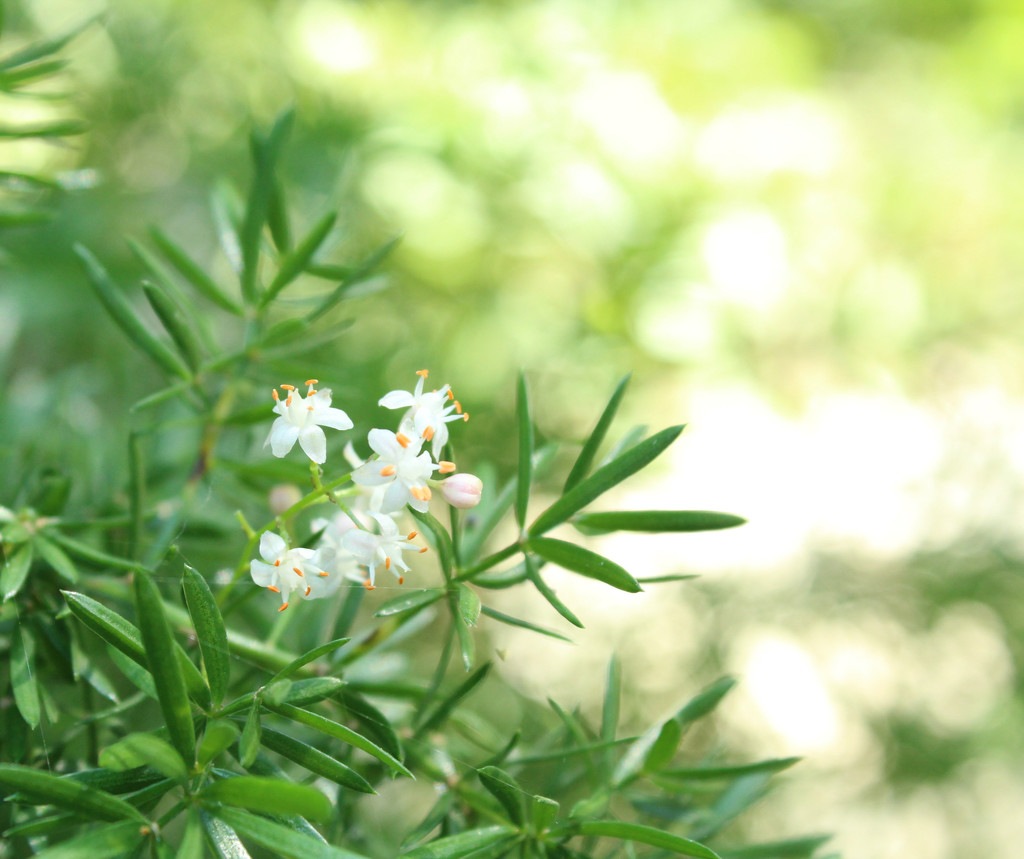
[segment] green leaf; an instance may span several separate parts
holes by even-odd
[[[332,757],[307,744],[267,727],[263,727],[261,741],[263,746],[285,757],[312,772],[345,787],[364,793],[376,794],[375,790],[359,773]]]
[[[535,795],[532,799],[532,820],[534,830],[538,832],[544,832],[555,822],[560,805],[557,801],[543,796]]]
[[[564,485],[563,494],[566,493],[579,483],[589,473],[597,454],[617,411],[631,377],[630,373],[620,380],[599,419],[597,424],[581,450],[579,455],[570,472]]]
[[[35,662],[35,641],[28,629],[20,623],[12,630],[11,639],[10,664],[10,679],[16,705],[25,722],[34,730],[38,727],[41,718],[39,690],[36,679]]]
[[[202,350],[195,332],[195,324],[189,322],[180,306],[159,286],[147,280],[142,280],[142,287],[147,300],[191,371],[195,372],[202,364]]]
[[[323,700],[334,695],[347,685],[345,680],[334,677],[319,677],[297,681],[293,683],[283,703],[301,706]]]
[[[684,427],[680,425],[667,428],[634,446],[580,482],[556,501],[536,519],[529,529],[531,535],[542,534],[564,521],[598,497],[648,464],[667,448],[679,435]]]
[[[268,224],[274,245],[279,253],[286,253],[292,246],[291,232],[286,201],[282,186],[279,180],[275,180],[273,189],[268,208]]]
[[[679,722],[674,719],[670,719],[663,723],[657,737],[651,747],[644,760],[643,769],[649,771],[655,771],[660,769],[674,757],[682,737],[683,729]]]
[[[100,765],[114,771],[123,771],[143,766],[150,766],[164,776],[180,783],[187,781],[189,775],[181,757],[169,743],[153,734],[134,733],[106,748],[99,756]]]
[[[332,652],[347,643],[350,638],[340,638],[315,647],[293,660],[280,670],[267,682],[267,686],[277,681],[288,677],[300,668],[322,656]]]
[[[181,666],[177,657],[176,645],[163,606],[163,602],[156,585],[148,574],[140,570],[134,574],[132,583],[141,637],[149,670],[154,679],[163,716],[173,745],[190,769],[195,761],[195,736],[188,694]]]
[[[551,538],[538,537],[528,540],[527,548],[546,560],[564,568],[603,582],[626,592],[635,593],[642,590],[639,584],[626,570],[609,560],[589,550],[568,542]]]
[[[276,855],[287,857],[291,859],[366,859],[366,857],[322,842],[273,821],[240,810],[221,807],[214,812],[218,818],[243,836],[270,850]]]
[[[580,835],[595,836],[603,836],[644,843],[682,855],[694,857],[698,859],[721,859],[716,853],[700,843],[650,827],[637,824],[614,821],[588,821],[579,824],[578,830]]]
[[[331,817],[332,805],[326,796],[314,788],[278,779],[250,776],[239,776],[214,781],[201,790],[198,795],[201,800],[212,801],[270,814],[298,814],[310,819],[325,822]]]
[[[554,590],[545,582],[537,568],[536,560],[527,552],[524,556],[524,561],[528,576],[538,591],[563,618],[578,628],[585,628],[578,618],[558,597]]]
[[[695,696],[678,712],[675,718],[683,725],[701,718],[714,710],[727,693],[735,686],[737,679],[727,676],[721,678],[710,685]]]
[[[457,585],[459,616],[464,623],[470,627],[476,626],[481,612],[481,602],[479,597],[473,589],[463,584]]]
[[[490,670],[492,663],[485,663],[472,674],[449,695],[439,703],[429,717],[427,717],[417,730],[414,736],[419,737],[426,733],[439,727],[444,723],[461,700],[467,696],[486,677]]]
[[[277,705],[283,703],[289,695],[292,685],[292,681],[287,679],[282,679],[267,684],[260,693],[260,696],[265,703],[269,705]]]
[[[765,843],[730,849],[722,855],[727,859],[806,859],[814,854],[820,846],[831,840],[832,835],[820,835]]]
[[[571,639],[557,632],[521,619],[510,616],[485,605],[482,609],[483,614],[502,623],[530,630],[534,632],[570,643],[574,643]]]
[[[14,791],[24,791],[31,799],[31,804],[52,804],[60,808],[81,814],[88,818],[96,818],[106,820],[129,820],[145,822],[144,816],[130,804],[104,791],[85,784],[28,767],[0,764],[0,784]]]
[[[33,546],[43,560],[60,576],[69,583],[74,584],[78,579],[78,572],[74,563],[61,548],[40,534],[33,536]]]
[[[145,695],[157,702],[158,697],[152,676],[147,669],[111,645],[107,645],[107,652],[114,664],[128,680]]]
[[[206,580],[195,569],[185,564],[183,576],[183,585],[186,604],[199,642],[203,665],[214,705],[220,704],[228,687],[230,668],[227,634],[219,608]]]
[[[133,854],[134,850],[141,844],[145,836],[145,831],[138,822],[122,822],[93,829],[59,844],[45,849],[35,855],[35,859],[122,859]]]
[[[132,341],[169,374],[187,379],[191,376],[188,367],[167,346],[153,335],[136,315],[126,299],[115,287],[105,269],[88,249],[77,243],[73,249],[82,262],[94,290],[112,319]]]
[[[305,318],[306,323],[312,323],[327,313],[343,300],[350,289],[357,284],[365,280],[390,253],[400,240],[396,237],[377,249],[366,259],[355,267],[341,283],[315,308]]]
[[[243,767],[247,768],[251,767],[256,759],[261,741],[262,728],[260,714],[261,705],[257,699],[251,706],[243,729],[239,747],[239,761]]]
[[[450,536],[446,528],[433,516],[428,512],[420,512],[408,507],[410,512],[417,521],[427,528],[433,538],[434,544],[438,552],[443,575],[445,576],[446,581],[451,579],[453,571],[454,555]]]
[[[401,760],[403,756],[402,746],[396,732],[384,714],[362,696],[345,687],[337,696],[337,699],[351,717],[355,719],[363,733],[368,735],[382,748],[395,758]]]
[[[516,520],[521,530],[525,529],[528,504],[532,479],[532,461],[534,444],[533,427],[531,418],[527,386],[525,374],[520,370],[517,388],[516,410],[518,433],[518,465],[515,504],[514,508]]]
[[[687,510],[677,511],[621,511],[584,513],[574,518],[573,523],[594,532],[629,531],[640,532],[694,532],[724,529],[738,526],[746,523],[746,519],[730,514],[711,511]]]
[[[337,213],[332,212],[322,217],[298,246],[282,258],[276,275],[264,294],[260,307],[267,307],[282,289],[303,273],[336,222]]]
[[[789,757],[785,758],[765,760],[748,764],[678,768],[663,771],[658,775],[663,778],[688,782],[701,782],[711,780],[731,780],[741,776],[764,772],[773,773],[779,772],[792,766],[800,761],[801,757]]]
[[[96,20],[97,16],[90,16],[61,35],[45,40],[36,41],[19,50],[0,59],[0,71],[7,71],[48,57],[56,53]],[[0,22],[2,22],[2,13],[0,13]]]
[[[510,836],[516,835],[516,830],[506,826],[491,826],[466,831],[455,835],[440,838],[401,854],[402,859],[463,859],[470,856],[476,851],[509,840]]]
[[[614,741],[616,737],[619,719],[621,698],[621,667],[617,658],[614,654],[610,660],[608,668],[605,694],[603,699],[601,729],[600,734],[602,740],[606,742]],[[604,765],[606,770],[610,771],[614,759],[610,750],[604,755]]]
[[[347,727],[320,715],[286,703],[270,707],[274,712],[310,727],[322,733],[340,740],[367,753],[383,763],[397,773],[413,778],[413,774],[399,761],[378,745]]]
[[[481,783],[499,802],[505,810],[511,822],[519,828],[524,824],[526,817],[524,799],[529,796],[519,785],[511,775],[495,766],[485,766],[477,770]]]
[[[31,566],[33,555],[33,546],[30,542],[22,545],[7,555],[7,560],[0,575],[0,591],[5,602],[17,595],[24,584]]]
[[[199,766],[203,767],[228,748],[239,736],[239,731],[234,723],[221,719],[213,719],[206,722],[205,730],[200,744],[197,757]]]
[[[245,215],[239,233],[242,260],[241,287],[246,303],[253,305],[257,303],[257,269],[260,252],[261,234],[267,219],[275,184],[274,172],[279,155],[294,119],[294,112],[288,109],[278,117],[266,138],[254,133],[252,140],[252,151],[254,162],[254,170]]]
[[[375,613],[375,617],[386,617],[423,608],[441,599],[445,594],[447,590],[440,588],[410,591],[385,602]]]
[[[208,300],[234,315],[241,316],[244,312],[241,307],[224,295],[219,286],[177,245],[155,226],[150,228],[150,235],[154,243],[180,274],[201,294]]]
[[[250,855],[234,830],[225,823],[204,811],[200,811],[200,819],[205,830],[209,841],[219,859],[251,859]]]
[[[188,812],[184,832],[174,859],[204,859],[205,853],[203,842],[203,831],[197,809],[193,807]]]

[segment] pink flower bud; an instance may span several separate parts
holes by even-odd
[[[484,483],[476,476],[468,473],[457,473],[447,478],[442,485],[442,493],[446,501],[454,507],[461,509],[466,509],[474,507],[479,503]]]
[[[298,487],[292,484],[278,484],[271,488],[268,497],[268,505],[273,515],[277,516],[283,513],[297,502],[301,500],[303,496]]]

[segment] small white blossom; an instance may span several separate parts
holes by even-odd
[[[317,391],[314,387],[318,380],[312,379],[306,382],[308,389],[305,398],[290,385],[281,385],[287,392],[286,398],[282,401],[276,388],[272,391],[275,402],[274,410],[279,416],[274,422],[265,444],[270,444],[274,457],[285,457],[297,441],[305,454],[314,462],[321,464],[326,461],[326,437],[321,427],[328,427],[340,430],[352,429],[353,423],[343,410],[331,407],[331,390],[326,388]]]
[[[442,494],[446,501],[454,507],[461,509],[473,508],[479,504],[483,487],[483,483],[479,477],[468,473],[458,473],[451,476],[442,483]]]
[[[368,568],[369,577],[365,582],[367,589],[373,589],[375,585],[375,568],[382,563],[385,568],[395,573],[401,585],[405,579],[396,569],[405,572],[410,569],[402,558],[402,552],[406,550],[426,551],[425,547],[419,548],[410,542],[418,534],[415,530],[403,538],[393,517],[371,512],[369,515],[378,523],[379,535],[365,530],[353,529],[346,532],[342,541],[343,547],[356,559],[357,563]]]
[[[320,564],[320,559],[313,550],[302,548],[289,549],[281,536],[265,531],[261,536],[259,550],[262,560],[252,560],[250,570],[253,581],[258,585],[281,595],[282,601],[281,611],[288,607],[292,593],[297,591],[302,599],[315,599],[325,597],[335,592],[341,584],[340,576],[331,576]]]
[[[456,420],[469,420],[469,415],[463,411],[461,404],[455,399],[450,387],[446,385],[439,390],[423,392],[424,384],[428,374],[427,370],[416,371],[420,377],[413,392],[397,390],[388,393],[380,399],[379,405],[391,409],[408,408],[401,422],[410,424],[415,435],[431,443],[433,458],[437,460],[448,439],[449,433],[446,423]]]
[[[311,527],[314,532],[322,532],[317,544],[315,560],[325,570],[340,583],[342,578],[363,582],[364,576],[359,572],[357,560],[343,545],[344,534],[359,527],[345,512],[340,512],[330,520],[323,517],[312,520]]]
[[[427,511],[432,492],[426,482],[437,467],[426,452],[421,453],[422,439],[383,429],[372,429],[368,435],[369,446],[378,456],[355,470],[352,474],[352,481],[358,485],[376,487],[370,501],[371,509],[386,513],[399,511],[407,504],[422,512]]]

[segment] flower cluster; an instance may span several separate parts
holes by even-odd
[[[394,572],[401,585],[409,568],[402,555],[403,551],[428,551],[413,544],[415,529],[403,536],[397,520],[407,507],[425,513],[436,489],[453,507],[470,508],[479,502],[483,483],[472,474],[456,474],[456,464],[439,458],[449,438],[449,422],[470,419],[448,385],[436,390],[424,391],[428,370],[420,370],[413,391],[393,390],[379,400],[380,407],[404,410],[396,431],[376,427],[367,433],[371,456],[363,461],[349,442],[344,453],[351,467],[351,487],[339,489],[329,497],[352,496],[350,505],[332,519],[315,519],[311,526],[319,536],[315,548],[290,548],[284,536],[264,531],[259,546],[261,560],[252,560],[250,573],[255,583],[281,595],[283,611],[294,593],[303,599],[317,599],[335,594],[344,579],[360,581],[373,590],[378,567]],[[275,419],[265,443],[276,457],[286,457],[297,441],[317,475],[328,454],[323,426],[344,431],[354,426],[345,411],[331,406],[331,390],[315,388],[319,380],[309,379],[305,397],[292,385],[281,385],[284,395],[273,389]]]

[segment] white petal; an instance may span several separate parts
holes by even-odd
[[[396,434],[388,430],[376,428],[369,431],[368,436],[368,441],[371,449],[379,455],[389,460],[394,460],[400,457],[404,449],[397,440]]]
[[[394,481],[394,475],[388,476],[380,475],[381,467],[378,460],[361,466],[352,472],[352,479],[356,484],[366,486],[377,486]]]
[[[361,465],[364,461],[356,452],[353,444],[350,440],[346,444],[343,450],[343,454],[348,464],[355,468]]]
[[[324,463],[326,459],[326,436],[319,426],[313,425],[305,428],[298,435],[299,444],[304,453],[314,462],[320,464]]]
[[[379,406],[391,409],[405,408],[414,405],[414,395],[408,391],[395,390],[384,395],[379,401]]]
[[[327,409],[317,410],[314,414],[314,418],[317,424],[339,430],[346,430],[351,429],[354,425],[350,418],[343,410],[335,408],[325,408]]]
[[[254,582],[261,587],[266,587],[274,583],[277,576],[277,568],[272,565],[256,560],[252,560],[250,566],[250,570],[251,576]]]
[[[351,553],[360,564],[367,565],[372,562],[377,549],[378,541],[376,536],[362,530],[354,530],[345,534],[342,543],[344,549]]]
[[[304,599],[317,599],[330,596],[338,591],[342,584],[343,580],[343,575],[332,573],[325,577],[317,575],[307,576],[308,585],[311,589],[308,595],[303,592]]]
[[[387,513],[399,511],[408,503],[415,506],[416,500],[412,498],[408,486],[396,479],[387,489],[382,500],[380,509],[382,513]]]
[[[266,443],[270,443],[273,455],[280,458],[286,456],[293,446],[300,433],[299,427],[291,424],[284,416],[276,419],[272,427]]]
[[[277,534],[266,530],[261,536],[259,547],[260,554],[263,559],[272,565],[286,551],[287,546],[283,538]]]
[[[398,534],[398,528],[397,524],[392,516],[387,514],[371,512],[369,515],[376,521],[382,539],[390,539]]]

